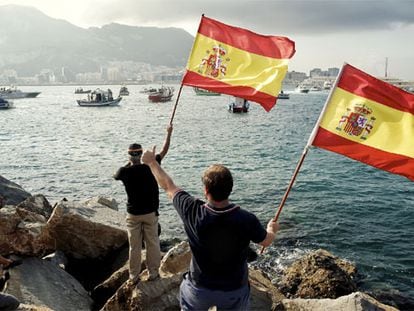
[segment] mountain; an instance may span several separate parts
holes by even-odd
[[[100,28],[94,27],[86,29],[73,25],[66,21],[52,18],[34,8],[14,5],[0,6],[0,73],[5,69],[14,69],[22,76],[32,76],[47,68],[55,70],[65,67],[75,72],[99,71],[100,67],[105,65],[112,61],[125,61],[142,62],[154,65],[164,65],[170,67],[184,67],[186,63],[194,38],[183,29],[175,28],[138,27],[111,23]]]

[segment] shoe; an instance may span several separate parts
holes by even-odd
[[[139,284],[140,280],[140,278],[138,278],[134,280],[132,279],[128,279],[127,284],[130,286],[135,286]]]

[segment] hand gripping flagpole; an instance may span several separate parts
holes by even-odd
[[[343,70],[346,64],[345,62],[335,81],[334,85],[333,85],[318,119],[313,129],[306,145],[303,151],[299,161],[296,167],[292,177],[279,205],[276,213],[274,219],[273,217],[273,222],[277,222],[278,219],[286,201],[291,189],[292,188],[301,167],[308,152],[309,148],[312,144],[314,140],[321,121],[327,108],[327,106],[330,101],[332,97],[333,92],[337,86],[339,80],[342,75]],[[265,248],[264,245],[259,253],[262,254]]]

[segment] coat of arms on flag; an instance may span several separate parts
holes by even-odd
[[[340,120],[338,125],[336,128],[339,132],[343,130],[346,133],[351,136],[360,136],[360,139],[366,140],[366,136],[370,134],[376,119],[373,115],[373,110],[364,104],[356,104],[352,109],[347,107],[347,114],[343,115]]]

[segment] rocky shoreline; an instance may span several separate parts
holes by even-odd
[[[124,223],[125,213],[118,210],[115,200],[102,197],[96,197],[80,203],[71,202],[63,199],[52,207],[44,195],[32,195],[16,184],[0,176],[0,194],[3,198],[0,207],[0,254],[14,258],[22,259],[22,265],[9,269],[10,277],[5,292],[13,295],[18,298],[21,304],[18,310],[77,310],[179,310],[178,292],[183,273],[187,271],[191,256],[187,241],[162,241],[163,257],[161,267],[161,278],[153,281],[147,281],[143,271],[142,280],[137,286],[132,287],[127,283],[128,275],[128,241]],[[282,280],[278,285],[273,284],[266,274],[258,269],[250,268],[251,300],[251,310],[410,310],[413,304],[402,304],[386,301],[390,306],[380,302],[366,293],[358,291],[356,267],[324,250],[317,250],[301,258],[284,271]],[[143,269],[145,269],[145,253],[143,259]]]

